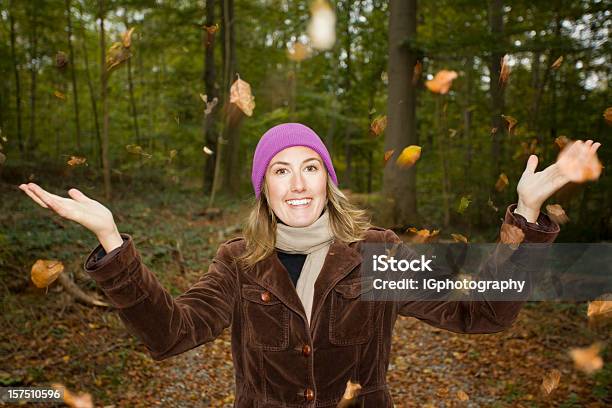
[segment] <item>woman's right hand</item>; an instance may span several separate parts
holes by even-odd
[[[101,240],[109,241],[113,238],[119,237],[120,243],[121,239],[112,214],[110,210],[100,203],[86,196],[81,192],[74,188],[68,190],[68,195],[72,198],[66,198],[47,192],[35,183],[27,183],[19,186],[31,199],[44,208],[49,208],[62,217],[80,224],[95,234]]]

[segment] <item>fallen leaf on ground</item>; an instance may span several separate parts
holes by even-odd
[[[468,401],[469,399],[469,397],[467,393],[462,390],[458,390],[460,391],[457,391],[457,398],[461,401]]]
[[[553,369],[547,373],[543,378],[541,386],[541,389],[546,396],[550,395],[554,389],[556,389],[560,383],[561,373],[558,369]]]
[[[58,390],[63,391],[64,395],[63,394],[64,403],[71,408],[94,408],[92,396],[88,393],[83,393],[77,394],[73,393],[67,388],[63,384],[55,383],[51,386]]]

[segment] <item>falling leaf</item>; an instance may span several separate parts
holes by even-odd
[[[316,0],[312,2],[310,9],[311,17],[307,30],[313,48],[321,50],[328,50],[333,46],[336,40],[335,26],[336,22],[336,16],[330,4],[325,0]]]
[[[311,53],[311,49],[306,45],[299,42],[293,42],[287,50],[287,55],[289,59],[296,62],[300,62],[310,57]]]
[[[59,50],[56,54],[55,59],[55,67],[61,70],[65,69],[67,66],[69,61],[67,56],[64,52],[60,51]]]
[[[459,205],[457,211],[458,213],[463,214],[471,202],[470,196],[465,196],[461,197]]]
[[[213,34],[217,33],[219,29],[219,25],[218,23],[210,26],[208,26],[204,25],[203,27],[208,33]]]
[[[448,93],[454,79],[456,79],[458,75],[455,71],[441,70],[436,74],[432,80],[428,80],[425,84],[428,89],[432,92],[440,94],[444,94]]]
[[[468,394],[461,390],[460,390],[458,391],[457,392],[457,398],[461,401],[468,401],[469,399],[469,398]]]
[[[213,151],[206,146],[203,147],[203,152],[208,155],[212,155],[213,153]]]
[[[499,82],[500,86],[505,86],[509,77],[510,73],[510,67],[508,64],[508,57],[509,56],[505,55],[501,58],[501,67],[500,71]]]
[[[502,191],[507,187],[509,183],[508,178],[505,173],[501,173],[499,176],[497,181],[495,185],[496,190],[501,192]]]
[[[384,153],[383,162],[383,166],[385,166],[390,158],[391,158],[394,152],[394,149],[390,149]]]
[[[66,388],[63,384],[55,383],[51,386],[58,390],[63,391],[63,395],[64,403],[71,408],[94,408],[92,396],[88,393],[82,393],[78,395],[73,393]]]
[[[430,242],[438,236],[440,230],[435,230],[431,231],[427,229],[422,229],[420,230],[414,227],[410,227],[407,231],[411,232],[416,235],[412,238],[412,242],[417,243],[425,243]]]
[[[554,142],[558,147],[561,151],[562,150],[571,142],[570,139],[563,135],[561,135],[556,138]]]
[[[387,124],[387,117],[388,116],[384,115],[383,116],[379,116],[374,119],[371,124],[370,129],[371,133],[375,136],[379,136],[385,131]]]
[[[75,156],[70,156],[72,157],[68,160],[67,164],[71,166],[75,166],[83,164],[85,164],[85,163],[87,159],[83,157]]]
[[[590,324],[593,325],[612,319],[612,294],[606,294],[599,297],[593,301],[588,304],[587,314]]]
[[[500,241],[505,244],[509,245],[513,249],[517,249],[520,243],[523,242],[525,235],[521,228],[515,226],[507,223],[503,223],[500,232]]]
[[[495,206],[491,198],[489,197],[487,202],[488,206],[492,208],[493,210],[497,212],[498,211],[498,207]]]
[[[236,104],[247,116],[251,116],[255,107],[254,97],[252,96],[250,84],[240,79],[240,77],[238,74],[238,79],[233,83],[230,89],[230,103]]]
[[[400,155],[396,160],[396,164],[401,167],[406,168],[413,166],[420,157],[421,153],[421,147],[416,145],[411,145],[405,148],[404,148]]]
[[[612,125],[612,107],[608,107],[604,112],[603,116],[608,125]]]
[[[134,154],[142,154],[143,151],[141,146],[131,144],[126,146],[127,151]]]
[[[59,99],[62,100],[66,100],[66,96],[65,94],[61,92],[56,90],[55,92],[54,90],[54,96]]]
[[[555,222],[560,225],[564,224],[569,221],[569,219],[561,205],[557,204],[546,205],[546,210],[550,218]]]
[[[542,392],[547,396],[551,394],[553,390],[557,388],[560,382],[561,375],[560,371],[556,369],[552,369],[551,371],[546,374],[543,378],[542,382],[541,387]]]
[[[122,36],[122,43],[123,47],[128,48],[132,47],[131,46],[131,37],[135,27],[133,27],[128,30],[128,31],[123,33]]]
[[[455,129],[450,128],[449,130],[448,128],[449,133],[449,137],[452,138],[453,138],[457,135],[458,131]]]
[[[551,68],[556,70],[557,69],[560,67],[563,61],[563,56],[560,56],[555,60],[551,66]]]
[[[468,243],[468,238],[461,234],[456,234],[452,233],[451,236],[455,241],[456,242]]]
[[[509,134],[512,134],[515,127],[517,123],[517,121],[514,117],[507,115],[501,115],[505,122],[507,123],[508,131]]]
[[[174,159],[175,158],[177,154],[177,150],[175,149],[173,149],[169,151],[169,157],[170,161]]]
[[[57,279],[64,269],[64,265],[60,261],[52,260],[42,260],[38,259],[34,264],[31,269],[31,279],[35,285],[39,288],[43,288],[47,287]]]
[[[601,174],[602,168],[603,167],[597,156],[596,152],[589,152],[585,154],[580,153],[586,149],[583,142],[572,142],[565,147],[559,154],[556,163],[559,169],[571,182],[580,183],[587,181],[597,180]]]
[[[574,362],[576,368],[588,374],[594,373],[596,371],[600,370],[603,366],[603,361],[599,353],[601,349],[601,344],[597,342],[586,348],[574,348],[569,351],[569,353]]]
[[[106,57],[106,68],[107,72],[112,71],[124,62],[131,57],[131,53],[130,48],[124,46],[122,42],[114,42],[111,46],[107,52]]]
[[[422,64],[421,62],[417,60],[413,69],[413,72],[412,83],[415,84],[417,83],[421,75],[422,71]]]
[[[494,127],[492,128],[490,133],[493,135],[497,133],[498,129],[497,127]]]
[[[210,101],[208,101],[208,98],[206,94],[201,94],[200,92],[200,97],[204,102],[206,107],[204,112],[205,116],[209,115],[217,104],[218,103],[218,99],[219,98],[215,97]]]

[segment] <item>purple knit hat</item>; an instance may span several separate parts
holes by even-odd
[[[252,167],[252,183],[257,199],[259,199],[263,180],[270,160],[279,152],[289,147],[298,146],[305,146],[310,148],[317,152],[321,157],[334,184],[338,185],[337,179],[330,155],[326,147],[317,134],[311,128],[299,123],[285,123],[273,127],[266,131],[260,139],[255,150]]]

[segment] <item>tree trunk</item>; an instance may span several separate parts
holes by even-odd
[[[15,79],[15,97],[17,121],[17,136],[20,154],[24,155],[24,144],[22,130],[22,116],[21,93],[21,85],[18,60],[16,54],[16,38],[15,25],[12,6],[12,1],[9,1],[9,8],[10,31],[11,51],[11,55]]]
[[[385,139],[385,151],[395,149],[393,158],[384,169],[383,194],[386,200],[383,204],[383,209],[392,212],[385,217],[396,226],[405,226],[415,223],[417,215],[416,184],[416,170],[415,166],[408,169],[398,167],[393,162],[407,145],[418,145],[418,139],[415,114],[416,100],[416,88],[412,82],[413,71],[417,58],[416,51],[405,44],[416,40],[417,16],[417,0],[391,0],[389,21],[388,102],[387,112],[388,122]]]
[[[100,69],[101,91],[103,123],[102,140],[102,158],[105,193],[105,199],[110,202],[112,195],[109,156],[108,152],[109,148],[109,116],[108,107],[107,84],[108,76],[106,70],[105,29],[104,25],[105,13],[104,0],[99,0],[100,38],[99,37],[100,47]]]
[[[136,145],[141,145],[139,128],[138,121],[138,114],[135,100],[134,95],[134,88],[132,74],[132,69],[131,58],[127,58],[127,71],[129,94],[130,104],[133,122],[133,128]],[[130,30],[129,29],[129,22],[126,14],[125,19],[125,23],[126,31]]]
[[[38,9],[34,4],[32,7],[30,39],[30,59],[31,63],[30,74],[30,129],[28,141],[26,144],[26,157],[29,158],[32,151],[36,149],[38,143],[36,140],[36,93],[37,85],[38,63],[38,57],[37,53],[38,39],[37,30],[38,24],[37,19]]]
[[[75,118],[77,151],[81,154],[82,153],[81,138],[81,132],[79,116],[79,111],[78,92],[76,76],[76,67],[74,61],[74,51],[72,41],[72,34],[73,32],[71,18],[71,0],[66,0],[67,26],[67,36],[69,51],[69,55],[71,76],[73,96],[73,101]]]
[[[202,123],[203,135],[203,143],[214,151],[214,156],[206,157],[203,169],[203,191],[210,193],[215,169],[215,161],[213,160],[218,154],[218,147],[216,144],[218,136],[217,124],[219,107],[217,105],[209,115],[204,115]],[[216,67],[214,54],[216,34],[210,36],[205,29],[203,39],[205,52],[204,71],[203,76],[205,91],[209,101],[219,97],[219,91],[216,82]],[[208,0],[206,3],[206,26],[213,26],[215,23],[215,0]]]
[[[344,113],[348,113],[351,109],[350,105],[351,101],[350,95],[349,95],[352,84],[351,79],[351,59],[352,55],[351,50],[351,36],[350,32],[352,0],[347,0],[344,2],[345,10],[345,19],[346,23],[344,37],[345,41],[344,48],[347,54],[343,88],[344,88],[344,101],[343,105],[346,109],[343,109]],[[347,123],[344,127],[344,141],[346,168],[343,177],[343,183],[345,188],[352,190],[353,188],[352,184],[353,162],[353,151],[351,141],[353,131],[351,123]]]
[[[502,170],[503,148],[502,141],[506,132],[502,117],[501,116],[504,112],[504,89],[500,82],[501,61],[504,55],[504,43],[503,8],[503,0],[489,0],[489,27],[492,39],[493,46],[489,63],[490,79],[491,109],[491,126],[497,130],[492,133],[491,159],[493,164],[492,169],[492,177],[495,181]]]

